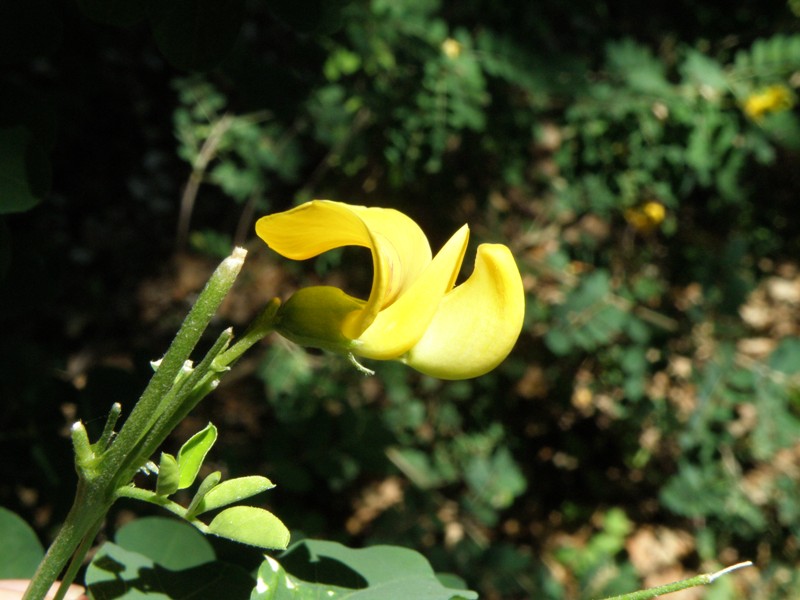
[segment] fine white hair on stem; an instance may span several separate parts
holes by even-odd
[[[748,567],[753,565],[752,561],[744,561],[728,567],[713,573],[709,575],[709,583],[722,576],[733,571],[741,568]]]

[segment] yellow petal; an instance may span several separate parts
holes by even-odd
[[[383,360],[397,358],[404,354],[417,343],[424,334],[435,315],[443,298],[453,288],[462,263],[469,235],[469,228],[465,225],[452,236],[417,279],[393,304],[379,313],[373,322],[356,341],[353,346],[353,352],[359,356]]]
[[[351,338],[357,338],[371,323],[382,308],[389,305],[408,287],[431,260],[430,246],[423,232],[413,220],[397,210],[358,206],[327,200],[314,200],[282,213],[262,217],[256,224],[256,232],[269,246],[282,255],[295,260],[307,259],[334,248],[353,245],[369,248],[372,254],[374,273],[370,296],[363,308],[348,319],[344,333]]]
[[[411,349],[405,359],[406,364],[424,373],[443,379],[465,379],[479,376],[495,368],[511,351],[522,329],[524,314],[525,297],[519,270],[509,249],[502,244],[484,244],[478,247],[475,270],[468,280],[454,289],[444,297],[434,318],[421,340]]]

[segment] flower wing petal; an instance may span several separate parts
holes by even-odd
[[[482,244],[478,249],[474,271],[467,281],[455,288],[443,298],[438,311],[421,339],[407,354],[404,362],[421,372],[444,379],[465,379],[479,376],[495,368],[511,351],[521,331],[524,317],[525,299],[520,273],[509,248],[501,244]]]
[[[382,308],[392,303],[397,296],[407,289],[431,260],[430,246],[423,232],[413,220],[396,210],[352,205],[328,200],[313,200],[288,211],[263,217],[256,222],[256,233],[274,250],[285,257],[297,260],[307,259],[338,247],[353,245],[369,248],[372,254],[374,273],[370,296],[362,310],[356,311],[346,323],[344,334],[351,339],[357,338],[373,321]]]
[[[465,225],[453,235],[414,282],[399,296],[395,302],[380,312],[372,323],[354,343],[353,352],[359,356],[382,360],[397,358],[404,354],[420,340],[434,317],[441,301],[454,285],[464,256],[469,235],[469,228]]]
[[[381,254],[385,257],[391,271],[389,275],[390,286],[384,299],[383,307],[392,302],[412,284],[431,261],[432,253],[427,237],[415,221],[397,210],[374,207],[350,206],[354,213],[360,217],[369,230]]]

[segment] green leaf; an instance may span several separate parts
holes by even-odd
[[[492,457],[476,456],[468,463],[465,473],[465,480],[475,494],[495,509],[504,509],[511,505],[516,497],[523,493],[526,488],[526,479],[515,462],[508,448],[502,446]]]
[[[87,569],[85,583],[93,600],[148,600],[218,598],[245,598],[253,588],[253,580],[247,572],[238,566],[214,560],[191,566],[178,568],[169,568],[143,554],[107,542],[100,548]],[[160,545],[164,538],[153,538],[148,542],[154,546]]]
[[[789,337],[782,340],[769,357],[769,367],[787,375],[793,375],[800,371],[800,338]]]
[[[156,494],[163,496],[168,496],[174,493],[178,490],[179,480],[179,469],[177,460],[173,455],[162,452],[159,464],[159,468],[156,486]]]
[[[331,585],[313,583],[300,580],[288,574],[278,561],[267,556],[258,571],[256,587],[249,600],[316,600],[320,598],[332,599],[345,598],[352,594],[352,590]]]
[[[575,346],[591,351],[602,345],[610,343],[616,336],[623,332],[625,325],[631,318],[629,314],[616,306],[611,301],[612,291],[610,274],[603,268],[585,276],[576,288],[572,290],[564,303],[556,308],[552,328],[545,336],[545,341],[553,352],[561,355],[567,353]]]
[[[765,377],[757,383],[755,390],[755,400],[754,404],[757,410],[758,419],[751,435],[752,453],[756,459],[768,462],[774,459],[776,453],[785,448],[789,448],[795,445],[800,437],[800,420],[793,414],[791,405],[784,386],[777,385]]]
[[[244,506],[236,506],[224,510],[212,520],[208,527],[208,532],[229,539],[242,543],[262,548],[273,549],[285,549],[289,543],[290,537],[289,531],[278,517],[266,510],[254,507]]]
[[[795,151],[800,150],[800,122],[794,113],[790,111],[783,111],[777,113],[769,114],[764,117],[760,124],[763,130],[767,132],[777,143],[790,149]]]
[[[689,50],[685,60],[681,66],[680,70],[684,78],[699,87],[712,89],[719,94],[726,92],[729,86],[727,77],[722,67],[718,62],[695,50]]]
[[[226,506],[275,487],[273,483],[267,478],[262,476],[247,476],[222,482],[211,489],[202,499],[194,511],[190,505],[190,514],[195,515]]]
[[[431,489],[439,487],[445,483],[433,464],[428,453],[414,448],[389,447],[386,451],[387,456],[414,484],[422,489]]]
[[[115,540],[119,546],[142,555],[166,568],[173,570],[185,569],[206,563],[215,559],[213,548],[207,539],[196,529],[183,521],[162,517],[145,517],[133,521],[127,524],[116,533]]]
[[[178,454],[178,464],[180,471],[180,475],[178,489],[185,489],[193,484],[198,474],[206,455],[217,439],[217,429],[213,424],[209,423],[205,428],[190,438],[181,448]]]
[[[471,600],[478,597],[475,592],[445,587],[439,580],[425,557],[413,550],[392,546],[377,546],[361,549],[351,549],[334,542],[311,540],[304,540],[296,544],[281,557],[281,564],[294,577],[321,585],[352,588],[351,593],[332,597],[353,600],[445,600],[456,598]],[[281,598],[303,598],[311,596],[300,595],[260,596],[255,593],[250,600]],[[260,578],[255,591],[261,590],[262,582]]]
[[[559,329],[550,329],[545,336],[545,340],[548,347],[555,355],[562,356],[568,354],[573,347],[573,343],[570,335],[566,331]]]
[[[185,518],[190,521],[197,514],[197,509],[200,504],[208,493],[214,489],[220,481],[221,477],[221,471],[215,471],[208,475],[201,483],[189,506]]]
[[[0,506],[0,578],[31,578],[44,555],[43,547],[32,529],[20,516]]]
[[[664,63],[653,55],[647,47],[639,44],[631,39],[624,39],[620,41],[609,42],[606,47],[607,65],[610,70],[627,81],[633,89],[646,93],[665,94],[670,91],[670,86],[666,78],[665,67]]]

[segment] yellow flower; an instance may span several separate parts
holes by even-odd
[[[627,209],[624,214],[626,221],[635,229],[641,232],[646,233],[653,231],[657,226],[663,222],[666,216],[666,211],[664,206],[659,202],[652,200],[637,207]]]
[[[745,114],[755,121],[759,121],[766,113],[773,112],[778,112],[790,109],[794,104],[794,98],[791,91],[783,85],[773,85],[762,90],[747,97],[744,103],[743,108]]]
[[[424,373],[446,379],[463,379],[479,376],[495,368],[510,352],[521,331],[524,313],[524,294],[519,270],[509,249],[503,244],[483,244],[478,247],[474,272],[464,283],[454,286],[465,254],[469,232],[466,225],[457,231],[433,258],[426,236],[414,221],[397,210],[359,206],[325,200],[314,200],[288,211],[263,217],[256,224],[256,232],[273,250],[290,259],[303,260],[342,246],[362,246],[371,250],[374,271],[371,292],[367,300],[355,298],[335,287],[317,286],[300,289],[281,306],[276,317],[276,331],[297,343],[377,360],[399,360]]]
[[[462,52],[463,48],[462,44],[456,40],[452,38],[447,38],[441,45],[442,52],[450,59],[454,59],[460,56]]]

